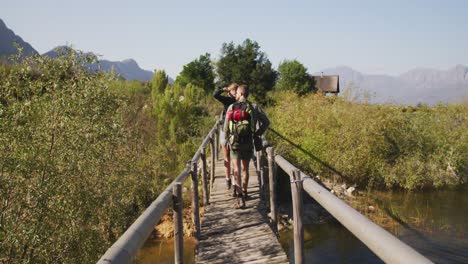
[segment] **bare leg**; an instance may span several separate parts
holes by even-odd
[[[223,145],[222,147],[224,156],[224,160],[225,172],[226,180],[229,180],[230,178],[230,173],[231,169],[230,162],[230,150],[228,146],[227,145]]]
[[[234,159],[232,160],[234,171],[233,175],[234,177],[235,183],[234,187],[234,191],[237,192],[236,204],[236,208],[241,208],[245,207],[245,200],[242,194],[242,190],[241,185],[242,187],[242,181],[240,173],[241,173],[240,168],[241,170],[241,160],[239,159]]]
[[[240,160],[238,159],[233,159],[232,162],[233,167],[234,171],[233,173],[235,185],[235,190],[236,190],[238,194],[240,194],[242,193],[241,184],[240,165]]]
[[[244,196],[247,196],[247,191],[249,179],[249,166],[250,160],[243,160],[245,159],[241,160],[242,166],[242,187]]]

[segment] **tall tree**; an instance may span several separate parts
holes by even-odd
[[[210,55],[208,52],[188,64],[184,65],[182,72],[178,75],[175,82],[183,86],[187,86],[188,84],[192,84],[199,87],[204,89],[206,93],[207,92],[212,92],[215,86],[214,81],[215,78],[213,66],[211,62]]]
[[[152,96],[153,101],[156,99],[157,95],[163,93],[168,83],[168,77],[164,70],[159,70],[157,71],[156,71],[151,80]]]
[[[297,60],[292,60],[290,61],[286,60],[281,62],[278,68],[279,78],[276,84],[275,89],[280,90],[291,90],[299,95],[303,95],[314,91],[315,87],[314,82],[307,72],[307,68]]]
[[[236,45],[232,42],[223,44],[219,61],[217,63],[217,67],[218,81],[220,85],[225,85],[234,82],[248,85],[251,93],[257,102],[262,103],[266,103],[266,93],[273,88],[276,80],[277,74],[273,68],[265,53],[261,51],[258,43],[247,38],[241,45]]]

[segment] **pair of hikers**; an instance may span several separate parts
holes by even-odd
[[[267,117],[261,108],[247,100],[249,93],[247,85],[240,85],[233,83],[227,87],[219,89],[214,93],[214,97],[224,105],[224,123],[220,135],[220,143],[223,149],[226,181],[228,190],[233,186],[233,197],[237,197],[235,207],[238,208],[243,208],[248,195],[247,191],[249,178],[249,163],[253,155],[254,147],[254,140],[259,141],[261,136],[268,127],[270,123]],[[232,158],[234,185],[230,177],[231,165],[231,160]],[[260,150],[262,144],[255,144],[257,148],[256,151]],[[242,171],[242,179],[240,176],[240,171]],[[226,96],[221,95],[226,92]]]

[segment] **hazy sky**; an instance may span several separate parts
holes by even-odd
[[[224,1],[220,0],[206,1],[158,1],[82,0],[78,1],[54,0],[0,0],[0,18],[13,30],[42,54],[58,45],[69,44],[80,50],[95,52],[110,60],[133,58],[146,70],[165,69],[171,77],[175,77],[185,64],[206,52],[211,53],[213,58],[218,57],[222,42],[240,43],[247,38],[257,41],[275,66],[284,59],[298,59],[312,72],[340,65],[347,65],[365,73],[399,74],[416,67],[447,69],[459,64],[468,64],[468,1],[462,0],[435,1],[431,0],[353,1],[262,1],[248,0]]]

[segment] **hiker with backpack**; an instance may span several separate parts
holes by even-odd
[[[236,102],[236,91],[238,87],[238,83],[232,83],[227,87],[221,88],[215,91],[214,98],[223,103],[224,107],[223,116],[223,121],[227,110],[230,105]],[[220,131],[219,139],[223,150],[223,154],[225,170],[225,173],[227,189],[230,190],[232,185],[232,181],[230,175],[231,168],[230,163],[230,151],[229,146],[226,141],[225,134],[223,126]],[[222,95],[225,92],[227,94],[226,96]]]
[[[236,96],[237,102],[233,103],[227,110],[224,125],[225,136],[230,148],[230,154],[234,171],[233,174],[235,182],[233,194],[237,198],[235,208],[241,208],[245,207],[245,200],[248,196],[247,192],[249,177],[249,165],[250,161],[253,156],[254,144],[254,138],[259,139],[269,126],[270,122],[266,115],[261,108],[247,100],[249,92],[247,85],[240,85],[237,89]],[[242,180],[239,174],[242,168]]]

